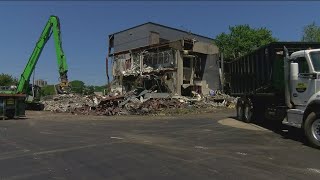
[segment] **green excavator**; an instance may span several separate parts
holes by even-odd
[[[37,102],[31,101],[27,101],[27,98],[31,90],[29,81],[44,47],[53,33],[56,52],[58,68],[59,70],[59,77],[60,83],[55,86],[58,94],[65,94],[69,93],[71,89],[68,80],[67,71],[68,73],[68,68],[62,46],[59,17],[55,16],[50,16],[50,17],[44,28],[38,41],[30,57],[18,82],[17,86],[4,87],[0,87],[0,117],[12,119],[13,118],[17,118],[25,116],[25,111],[26,103],[31,103],[37,104]]]

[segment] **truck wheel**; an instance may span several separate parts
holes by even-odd
[[[253,118],[253,110],[251,102],[249,100],[245,102],[244,109],[244,119],[243,117],[244,122],[248,123],[252,122]]]
[[[241,102],[241,100],[238,100],[236,105],[237,117],[238,120],[242,121],[244,117],[244,111],[243,106]]]
[[[316,148],[320,149],[320,117],[315,114],[317,113],[311,112],[306,119],[304,125],[304,129],[305,135],[307,138],[307,139],[311,145],[312,146]]]

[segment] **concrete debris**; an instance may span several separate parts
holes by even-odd
[[[44,109],[45,111],[64,112],[71,112],[69,111],[76,108],[80,108],[84,106],[96,106],[98,103],[98,97],[88,96],[84,96],[73,94],[60,94],[62,95],[51,96],[53,97],[48,97],[41,102],[42,103],[44,104]]]
[[[213,109],[223,107],[233,108],[236,102],[236,98],[226,95],[221,93],[204,97],[195,92],[192,91],[193,97],[189,97],[173,95],[166,93],[156,93],[149,90],[145,90],[138,92],[137,90],[128,92],[124,95],[120,95],[117,93],[112,93],[106,96],[98,95],[84,96],[75,94],[61,95],[57,95],[47,98],[41,102],[45,105],[44,110],[55,112],[63,112],[75,114],[92,115],[103,115],[107,116],[120,115],[132,115],[163,114],[168,110],[172,111],[182,109],[188,109],[190,112],[205,109]]]

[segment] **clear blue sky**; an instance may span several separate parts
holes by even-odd
[[[250,2],[182,2],[178,1],[172,2],[112,2],[108,1],[86,2],[64,2],[54,1],[52,2],[0,2],[0,56],[1,60],[0,73],[8,73],[19,77],[49,16],[56,15],[60,18],[61,25],[63,46],[69,67],[69,80],[81,79],[88,85],[101,85],[106,83],[105,66],[105,58],[107,54],[108,46],[107,38],[109,34],[140,24],[150,21],[185,30],[213,38],[221,32],[227,32],[229,26],[241,24],[248,24],[253,27],[266,27],[272,31],[274,36],[283,41],[297,41],[301,38],[303,26],[315,21],[319,26],[320,10],[320,2]],[[39,60],[36,71],[36,78],[46,80],[50,83],[58,83],[58,76],[53,38],[49,40]]]

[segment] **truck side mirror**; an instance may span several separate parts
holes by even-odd
[[[298,80],[298,78],[299,68],[298,63],[290,63],[290,80]]]

